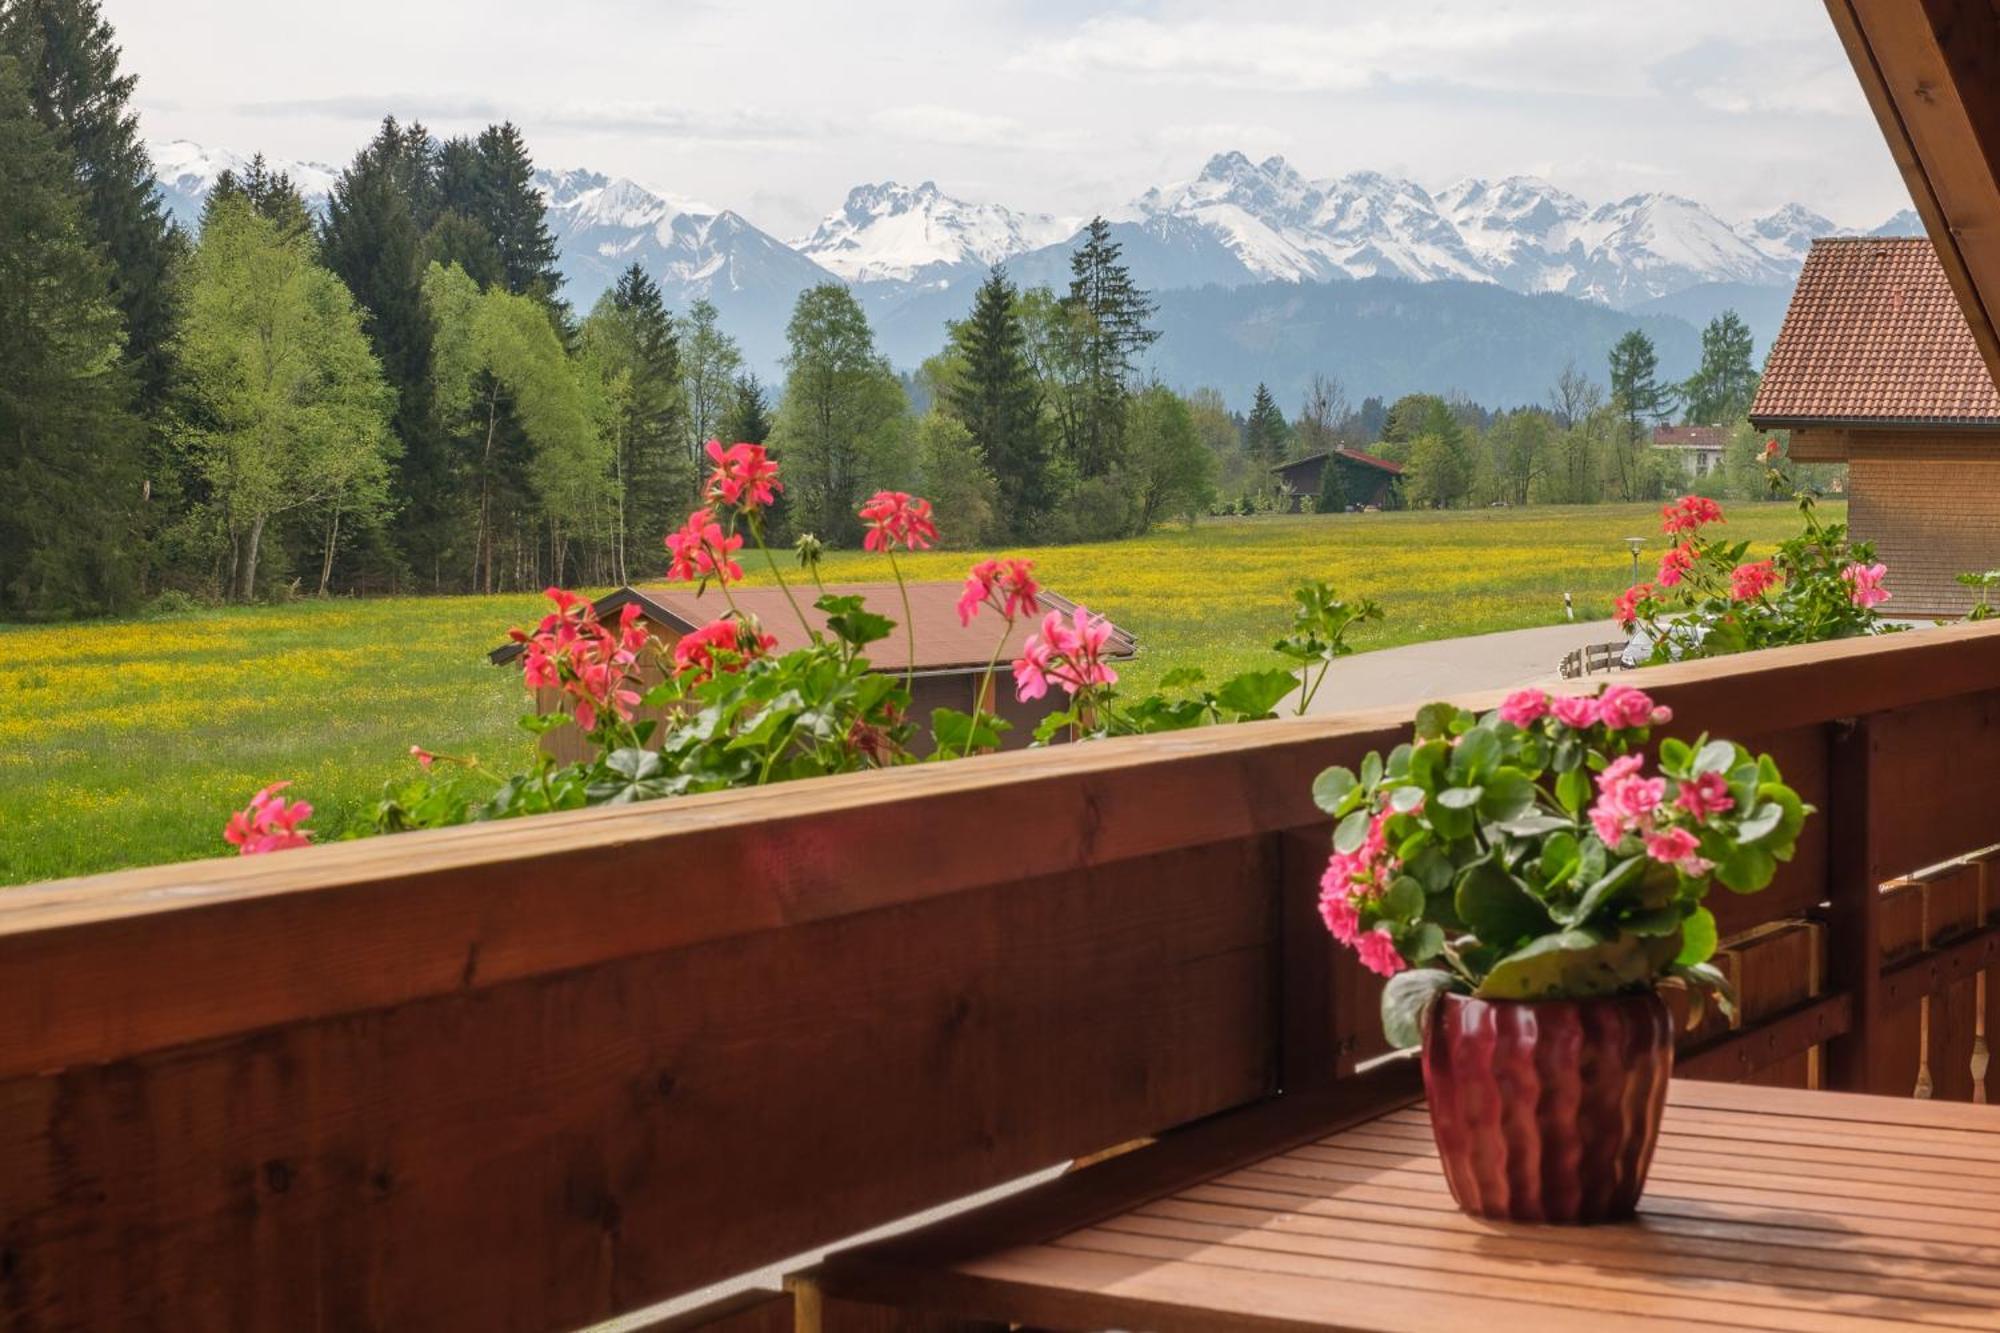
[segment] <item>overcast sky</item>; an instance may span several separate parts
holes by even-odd
[[[1873,225],[1909,202],[1819,0],[1369,0],[980,0],[336,0],[102,0],[122,40],[147,135],[341,165],[386,112],[454,133],[506,116],[520,124],[540,165],[587,166],[738,211],[787,238],[805,229],[859,181],[932,179],[958,196],[1067,214],[1117,205],[1150,185],[1191,175],[1216,150],[1283,155],[1311,177],[1375,168],[1439,187],[1465,175],[1538,174],[1595,201],[1658,188],[1693,195],[1734,221],[1796,199],[1847,225]]]

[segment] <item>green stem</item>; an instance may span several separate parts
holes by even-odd
[[[755,542],[770,568],[775,579],[812,643],[822,642],[822,637],[806,618],[800,605],[796,600],[763,536],[761,520],[753,517],[748,524]]]
[[[897,582],[904,611],[908,654],[905,685],[906,693],[913,693],[915,646],[913,615],[905,581],[902,575],[892,545],[887,550],[892,570]]]
[[[973,726],[969,728],[965,749],[960,757],[967,758],[971,756],[978,718],[984,710],[985,699],[992,693],[997,664],[1014,624],[1014,618],[1008,617],[1002,634],[997,641],[975,697],[973,713]],[[997,718],[997,707],[993,712]]]

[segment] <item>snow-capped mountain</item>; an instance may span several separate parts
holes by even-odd
[[[172,216],[190,226],[199,219],[204,199],[225,170],[243,173],[251,164],[252,157],[225,149],[208,149],[184,139],[149,143],[148,148],[165,203]],[[266,168],[288,174],[310,208],[318,211],[338,178],[340,171],[325,164],[277,158],[266,155]]]
[[[793,243],[794,249],[848,282],[926,283],[945,280],[965,266],[984,267],[1066,238],[1077,230],[1078,219],[1017,212],[997,204],[974,204],[947,195],[929,180],[912,189],[891,181],[852,188],[841,209],[826,216],[813,231]]]
[[[1925,234],[1925,229],[1921,219],[1914,209],[1902,209],[1868,233],[1873,236],[1921,236]]]

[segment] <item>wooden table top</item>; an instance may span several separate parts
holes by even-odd
[[[1492,1223],[1461,1215],[1448,1194],[1421,1104],[1405,1104],[1030,1242],[979,1253],[938,1251],[931,1272],[913,1272],[907,1247],[899,1266],[937,1307],[1058,1327],[1456,1330],[1614,1333],[1618,1330],[1705,1327],[1833,1333],[1922,1328],[2000,1329],[2000,1108],[1676,1081],[1638,1220],[1584,1229]]]

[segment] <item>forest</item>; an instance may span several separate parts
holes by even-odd
[[[0,320],[0,618],[42,620],[302,595],[484,592],[647,580],[662,569],[661,538],[695,503],[705,440],[766,442],[789,479],[773,535],[854,544],[856,502],[882,487],[922,492],[953,546],[1106,540],[1212,514],[1348,507],[1332,467],[1328,494],[1290,496],[1271,468],[1329,448],[1374,452],[1405,465],[1401,502],[1424,507],[1652,499],[1689,483],[1676,462],[1647,447],[1652,425],[1670,419],[1735,426],[1730,465],[1701,484],[1726,491],[1760,484],[1744,414],[1756,381],[1748,329],[1730,313],[1707,328],[1700,370],[1685,384],[1663,384],[1644,332],[1626,335],[1599,381],[1572,366],[1541,405],[1498,411],[1434,394],[1350,404],[1332,367],[1288,415],[1267,390],[1236,406],[1212,390],[1176,391],[1148,371],[1157,313],[1099,218],[1076,245],[1067,287],[1020,289],[996,266],[922,366],[900,373],[879,350],[861,304],[838,283],[805,291],[790,318],[782,384],[761,383],[709,303],[669,311],[655,282],[636,264],[587,311],[566,302],[528,144],[511,122],[452,137],[388,117],[345,168],[322,212],[261,159],[215,183],[196,227],[179,227],[165,214],[131,101],[135,81],[95,0],[0,0]]]

